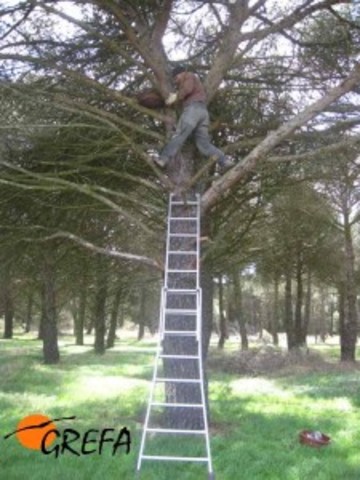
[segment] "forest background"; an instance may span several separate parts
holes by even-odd
[[[175,184],[201,192],[203,240],[202,247],[203,329],[215,470],[219,479],[238,478],[240,454],[243,478],[354,480],[359,477],[359,446],[358,307],[360,239],[359,235],[360,9],[358,1],[324,0],[237,0],[233,2],[193,0],[83,0],[74,2],[55,0],[1,1],[0,14],[0,269],[1,387],[0,396],[2,433],[11,432],[20,417],[36,409],[58,418],[68,412],[78,416],[81,430],[127,422],[135,440],[132,455],[117,462],[105,459],[49,461],[19,447],[14,440],[5,444],[2,471],[7,478],[24,478],[34,471],[37,479],[48,476],[50,464],[53,478],[72,476],[75,467],[79,478],[132,478],[158,326],[168,195]],[[161,171],[150,161],[149,152],[160,149],[173,130],[179,112],[171,108],[148,109],[140,105],[136,96],[147,88],[155,88],[164,99],[172,90],[170,70],[182,61],[199,74],[208,92],[212,141],[234,159],[235,166],[222,176],[216,176],[213,163],[207,163],[189,142],[167,171]],[[332,446],[326,450],[310,452],[299,447],[295,434],[304,427],[318,428],[332,436]],[[147,478],[169,478],[169,469],[149,471]],[[199,479],[198,471],[189,466],[186,479]]]
[[[235,159],[235,167],[221,177],[214,176],[213,168],[188,144],[175,171],[201,192],[205,242],[203,247],[204,333],[207,343],[214,328],[218,331],[220,348],[231,330],[241,335],[241,349],[248,349],[248,333],[267,331],[276,346],[279,332],[284,332],[288,350],[306,346],[307,335],[340,335],[340,360],[355,361],[358,330],[359,244],[359,7],[356,2],[300,0],[289,3],[264,1],[147,1],[137,2],[95,1],[67,2],[53,1],[7,2],[1,7],[0,82],[1,107],[0,210],[1,274],[0,291],[4,338],[12,338],[14,328],[35,329],[43,342],[44,362],[59,362],[58,332],[73,330],[76,344],[82,345],[85,331],[94,333],[94,350],[100,354],[114,345],[117,328],[132,322],[138,325],[140,339],[146,326],[154,333],[157,327],[167,200],[173,179],[157,169],[149,159],[148,151],[161,148],[174,125],[176,114],[173,109],[148,110],[137,103],[136,95],[148,86],[157,89],[164,98],[172,90],[170,70],[182,60],[202,77],[208,93],[212,141]]]

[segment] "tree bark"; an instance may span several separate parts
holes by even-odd
[[[6,339],[12,339],[13,337],[13,330],[14,308],[13,301],[11,295],[11,294],[7,286],[6,285],[4,293],[3,291],[4,307],[4,331],[3,338]]]
[[[324,287],[323,289],[322,287],[320,290],[320,315],[319,322],[318,327],[319,325],[319,332],[320,338],[322,342],[325,342],[326,338],[326,332],[327,334],[326,328],[326,324],[325,317],[326,313],[325,304],[325,297],[326,299]]]
[[[166,421],[167,425],[172,428],[197,429],[204,428],[202,413],[199,408],[177,408],[175,409],[168,409]],[[199,384],[193,383],[184,383],[166,382],[165,389],[167,401],[171,403],[201,403],[201,393]],[[164,359],[163,363],[164,375],[169,378],[177,378],[198,379],[200,374],[199,369],[199,361],[195,359]],[[192,336],[165,336],[163,343],[163,350],[165,354],[195,356],[197,355],[199,347],[196,337]],[[196,315],[190,315],[176,314],[166,319],[166,330],[179,330],[196,331]],[[196,295],[190,294],[176,295],[172,296],[168,294],[167,307],[173,309],[196,309]],[[178,273],[169,277],[168,282],[168,289],[196,289],[196,281],[193,275]],[[178,256],[171,261],[170,269],[194,269],[194,256]],[[195,238],[178,238],[174,237],[172,241],[171,250],[181,249],[193,250],[195,246]],[[176,215],[181,217],[194,216],[194,207],[185,205],[178,205]],[[207,340],[207,318],[202,315],[202,348]],[[186,227],[191,230],[191,223],[173,226],[173,233],[178,228],[183,234]],[[201,275],[201,282],[208,279]],[[203,357],[207,356],[206,351],[202,351]]]
[[[306,280],[306,288],[305,303],[304,308],[303,329],[303,337],[306,341],[306,337],[308,330],[310,322],[311,315],[311,311],[312,289],[312,278],[310,269],[307,269]]]
[[[110,319],[110,323],[108,333],[106,344],[107,348],[111,348],[114,347],[115,343],[117,325],[121,300],[122,298],[123,290],[122,286],[117,288],[114,297],[113,302]]]
[[[218,275],[218,283],[219,305],[219,330],[220,336],[219,334],[218,348],[223,350],[225,342],[228,337],[227,328],[227,320],[224,314],[224,296],[222,280],[223,279],[222,275]]]
[[[348,362],[346,361],[354,362],[356,358],[357,326],[358,323],[357,318],[356,297],[357,298],[356,292],[353,243],[350,223],[347,213],[344,216],[344,238],[345,260],[344,264],[345,272],[345,280],[343,284],[343,315],[341,316],[340,329],[340,337],[341,361]]]
[[[80,288],[79,297],[78,313],[74,319],[75,325],[74,324],[75,336],[75,345],[84,345],[84,338],[85,316],[86,312],[87,292],[84,280]]]
[[[25,325],[24,327],[25,333],[29,333],[31,331],[32,317],[33,302],[34,296],[34,294],[31,290],[28,295],[27,302],[26,310]]]
[[[293,347],[298,348],[302,347],[306,345],[306,332],[304,332],[303,317],[302,313],[303,305],[303,265],[301,249],[301,245],[298,245],[298,249],[296,267],[296,295],[294,331],[294,343]]]
[[[291,271],[288,269],[285,274],[285,302],[284,317],[285,315],[284,321],[287,338],[287,342],[288,350],[293,349],[295,345],[294,336],[293,314],[292,309],[292,282]]]
[[[279,277],[276,273],[274,279],[274,291],[273,310],[271,320],[271,334],[273,338],[273,342],[275,346],[278,346],[279,342],[278,330],[279,302]]]
[[[95,322],[95,315],[93,310],[93,315],[90,317],[86,327],[86,333],[87,335],[91,335],[94,328]]]
[[[59,362],[60,356],[58,345],[57,317],[56,310],[55,272],[55,267],[50,255],[51,254],[44,256],[42,267],[42,323],[42,332],[44,363],[47,364],[55,364]]]
[[[96,274],[97,278],[97,283],[95,295],[94,316],[95,337],[94,342],[94,349],[95,353],[101,355],[105,353],[105,343],[106,321],[106,303],[108,287],[107,284],[108,280],[106,271],[104,266],[100,259],[98,261]]]
[[[144,286],[141,288],[140,295],[139,309],[138,316],[138,336],[137,338],[139,342],[144,336],[145,332],[146,318],[146,302],[147,296],[146,287]]]
[[[213,270],[211,262],[207,259],[200,262],[200,283],[202,291],[202,325],[201,329],[202,335],[202,346],[203,364],[206,365],[211,336],[214,324],[213,320],[214,316],[214,291]],[[204,216],[201,220],[201,237],[207,237],[210,226],[208,217]],[[201,245],[201,256],[206,258],[206,243]]]
[[[3,339],[12,339],[13,335],[13,328],[14,308],[12,295],[11,290],[11,278],[9,266],[8,264],[4,264],[1,270],[0,296],[1,300],[1,304],[4,314],[4,328]]]
[[[235,315],[238,322],[240,334],[241,342],[241,350],[244,351],[248,350],[249,347],[244,315],[243,315],[242,292],[240,277],[240,273],[236,270],[232,274],[234,290],[233,292],[234,296],[235,311]]]
[[[5,294],[4,311],[4,333],[3,338],[6,339],[12,339],[13,337],[13,328],[14,310],[13,303],[10,292],[6,290]]]

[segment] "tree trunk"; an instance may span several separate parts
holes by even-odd
[[[114,347],[115,343],[117,325],[121,300],[122,298],[123,289],[121,285],[117,289],[114,296],[113,302],[110,319],[110,322],[106,345],[108,349]]]
[[[14,309],[13,300],[11,292],[11,280],[10,273],[8,265],[4,265],[2,269],[1,274],[2,275],[0,289],[1,301],[4,313],[4,328],[3,339],[12,339],[13,335],[13,327]]]
[[[95,353],[101,355],[105,353],[105,343],[106,321],[106,310],[107,288],[107,275],[105,267],[99,258],[98,260],[97,271],[97,283],[95,295],[94,316],[94,326],[95,330],[94,349]]]
[[[84,279],[80,288],[81,288],[79,295],[79,299],[78,312],[74,319],[75,325],[74,324],[75,336],[75,345],[84,345],[84,338],[85,316],[86,312],[87,292],[85,283]]]
[[[333,300],[331,297],[330,303],[330,307],[329,305],[330,311],[330,317],[329,332],[330,336],[333,336],[335,334],[334,317],[335,309],[335,305]]]
[[[123,303],[120,307],[120,312],[119,316],[118,323],[119,328],[123,328],[125,321],[125,304]],[[157,324],[156,327],[157,329]],[[124,300],[125,302],[125,299]]]
[[[46,316],[44,303],[43,298],[43,294],[41,291],[41,313],[39,321],[38,332],[38,340],[43,340],[44,336],[44,328],[45,316]]]
[[[32,291],[28,293],[28,295],[26,311],[25,325],[24,327],[25,333],[29,333],[31,331],[32,317],[32,312],[34,295]]]
[[[14,307],[12,297],[9,289],[6,285],[4,293],[3,291],[4,297],[4,333],[3,338],[6,339],[12,339],[13,337],[13,327],[14,311]]]
[[[182,151],[182,156],[177,156],[171,163],[169,173],[171,179],[177,186],[184,186],[190,179],[193,171],[195,159],[193,145],[189,144]],[[209,282],[210,280],[208,268],[203,265],[200,274],[200,278],[203,296],[202,335],[202,355],[205,360],[210,336],[210,326],[212,321],[209,317],[210,308],[209,304],[210,296],[212,301],[212,287]],[[198,429],[204,428],[201,410],[197,408],[175,408],[168,412],[167,423],[171,428]],[[168,382],[165,389],[168,402],[183,403],[201,403],[201,392],[198,384],[184,383],[172,383]],[[164,373],[166,377],[195,379],[199,377],[199,361],[191,359],[183,360],[164,359]],[[198,347],[196,338],[191,336],[185,337],[165,337],[163,344],[164,354],[189,355],[197,355]],[[195,316],[173,315],[167,327],[171,330],[194,330],[196,326]],[[181,295],[182,299],[174,298],[169,300],[168,308],[195,308],[194,295]],[[171,280],[170,288],[192,289],[196,287],[192,280],[184,273]],[[188,256],[180,256],[172,268],[193,269],[193,259]],[[195,245],[194,241],[191,237],[185,240],[173,238],[172,250],[179,248],[179,242],[182,242],[182,248],[185,248],[184,241],[186,245],[186,250],[193,250]],[[177,215],[184,217],[194,213],[191,205],[179,205]],[[202,232],[206,232],[207,224],[206,219],[202,218]],[[193,195],[194,192],[187,191],[187,195]],[[184,231],[182,224],[180,231]],[[207,393],[205,401],[207,402]]]
[[[303,303],[303,276],[302,278],[303,268],[302,255],[299,251],[296,266],[296,299],[295,312],[294,339],[294,343],[293,347],[298,348],[302,347],[306,345],[306,332],[304,332],[303,323],[302,313]],[[301,248],[301,246],[298,247]]]
[[[303,327],[303,331],[302,335],[305,339],[306,341],[306,337],[310,323],[311,311],[312,287],[312,280],[311,273],[310,269],[307,270],[306,281],[306,292],[305,301],[304,312]]]
[[[208,381],[206,368],[206,364],[212,331],[213,321],[214,288],[213,276],[211,266],[207,261],[201,263],[200,281],[202,292],[202,325],[201,329],[202,333],[202,346],[201,350],[202,352],[203,366],[204,388],[206,409],[208,420],[210,420],[210,416],[208,392]]]
[[[279,342],[278,330],[279,304],[279,278],[277,274],[276,274],[274,278],[274,291],[273,310],[271,318],[271,327],[270,331],[273,338],[273,342],[275,346],[278,346]]]
[[[213,323],[214,313],[213,309],[214,305],[214,285],[212,267],[211,263],[207,260],[200,262],[200,283],[202,290],[202,325],[201,329],[202,335],[202,354],[204,367],[206,364],[211,336],[213,329]],[[208,220],[205,216],[202,220],[202,236],[206,237],[209,232],[209,225]],[[206,245],[201,245],[202,257],[206,249]],[[205,371],[204,376],[205,378]]]
[[[165,386],[167,401],[171,403],[201,403],[200,389],[198,384],[167,382]],[[199,409],[185,408],[168,409],[167,421],[170,428],[203,428],[202,416]],[[198,360],[192,359],[164,359],[164,369],[165,377],[194,379],[199,378],[199,367]],[[197,355],[198,347],[196,338],[192,336],[165,336],[163,343],[164,354],[189,355]],[[196,316],[177,314],[167,318],[166,329],[171,330],[196,330]],[[174,309],[196,309],[196,296],[184,294],[180,296],[168,296],[167,307]],[[168,287],[172,289],[196,289],[196,282],[193,276],[178,273],[170,277]],[[189,256],[178,256],[172,260],[171,269],[189,269],[194,268],[193,259]],[[179,243],[183,248],[186,241],[186,250],[194,250],[195,240],[191,238],[187,239],[173,237],[172,249],[179,249]],[[177,215],[184,217],[188,215],[188,210],[192,206],[179,205],[177,209]],[[184,231],[184,225],[180,225],[180,231]],[[178,225],[173,226],[174,231]]]
[[[147,296],[146,287],[144,286],[141,288],[140,295],[139,309],[138,316],[138,338],[137,336],[138,341],[142,340],[142,337],[143,339],[145,333],[146,317],[147,312],[146,311],[146,300]]]
[[[59,362],[60,356],[58,346],[58,336],[57,325],[56,304],[55,281],[55,270],[53,262],[49,254],[43,259],[42,272],[42,329],[43,351],[45,364],[55,364]]]
[[[218,348],[223,350],[225,342],[228,337],[227,328],[227,322],[226,318],[224,314],[224,296],[222,280],[222,275],[219,275],[218,280],[219,305],[219,330],[220,336],[219,334]]]
[[[235,315],[238,322],[240,334],[241,342],[241,350],[244,351],[248,350],[249,347],[244,315],[243,314],[242,295],[242,291],[240,278],[241,272],[235,270],[232,276],[233,282],[233,286],[234,290],[233,290],[235,310]]]
[[[320,288],[320,311],[319,326],[319,330],[320,338],[322,342],[325,342],[326,338],[326,320],[325,322],[326,311],[325,304],[326,292],[324,288]]]
[[[285,272],[285,295],[284,322],[287,338],[287,345],[289,350],[293,349],[295,345],[294,336],[293,314],[292,309],[292,284],[291,271],[290,269]]]
[[[88,324],[87,322],[86,333],[87,335],[91,335],[93,331],[95,323],[95,317],[93,316],[92,315],[89,319]]]
[[[344,305],[343,315],[341,319],[340,328],[341,361],[349,361],[354,362],[356,358],[357,326],[356,293],[356,288],[354,268],[354,254],[351,230],[348,215],[344,215],[344,231],[345,253],[345,260],[344,264],[345,272],[345,281],[343,285]]]

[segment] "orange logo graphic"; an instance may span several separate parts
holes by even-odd
[[[42,441],[47,433],[56,429],[56,426],[50,418],[41,414],[33,414],[25,417],[17,424],[16,439],[25,447],[30,449],[39,450],[41,449]],[[47,447],[51,445],[56,438],[56,434],[52,432],[47,435],[45,441],[45,446]]]
[[[70,420],[77,418],[75,416],[52,419],[45,415],[41,414],[32,414],[25,417],[19,422],[15,431],[4,436],[4,440],[14,435],[15,435],[20,444],[25,448],[43,451],[43,449],[50,446],[58,436],[55,421]]]

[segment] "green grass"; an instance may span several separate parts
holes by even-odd
[[[101,356],[94,355],[90,344],[84,347],[71,346],[71,339],[64,338],[61,345],[61,363],[52,367],[41,363],[41,344],[36,340],[19,337],[13,340],[0,340],[0,406],[1,478],[13,480],[61,480],[69,478],[90,480],[133,479],[134,475],[144,413],[152,370],[154,342],[121,341],[116,348]],[[215,369],[210,372],[211,442],[216,480],[358,480],[360,476],[360,371],[358,366],[341,367],[334,364],[335,348],[326,353],[332,363],[318,368],[293,366],[282,371],[260,376],[235,375]],[[80,430],[129,427],[132,438],[131,452],[127,455],[121,450],[113,457],[108,447],[102,455],[95,454],[78,457],[68,454],[56,458],[52,455],[46,456],[39,452],[23,448],[14,437],[4,440],[4,435],[15,430],[18,422],[22,417],[36,412],[45,414],[52,418],[75,415],[77,420],[59,425],[59,430],[67,426]],[[204,465],[145,463],[140,478],[146,480],[199,480],[208,478]],[[298,432],[303,429],[321,430],[333,439],[330,446],[318,450],[298,444]],[[197,446],[181,437],[177,445],[191,455],[197,454]],[[157,445],[160,455],[170,447],[168,442],[160,441]]]

